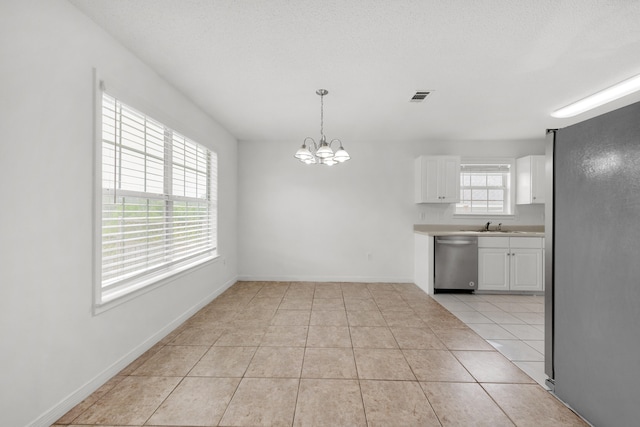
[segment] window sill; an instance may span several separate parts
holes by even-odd
[[[494,219],[498,218],[505,219],[515,219],[517,215],[513,214],[490,214],[486,213],[476,214],[460,214],[454,213],[453,218],[467,219],[471,218],[482,219]]]
[[[93,314],[97,315],[155,289],[165,285],[188,274],[196,269],[202,268],[210,264],[218,261],[222,256],[216,252],[213,253],[184,264],[179,264],[134,283],[122,286],[106,291],[99,289],[95,291],[101,294],[95,298],[100,302],[95,302],[93,308]]]

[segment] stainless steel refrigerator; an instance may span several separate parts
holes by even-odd
[[[626,426],[639,425],[640,415],[640,102],[562,129],[549,131],[547,142],[547,166],[548,190],[553,195],[546,207],[546,274],[545,327],[546,371],[555,394],[596,426]]]

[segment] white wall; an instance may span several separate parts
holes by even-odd
[[[413,225],[417,223],[440,223],[481,224],[488,219],[457,219],[452,217],[452,206],[416,205],[413,201],[414,176],[413,159],[420,155],[454,154],[469,157],[517,157],[529,154],[544,154],[544,130],[541,130],[541,139],[533,141],[407,142],[390,141],[386,143],[345,141],[345,147],[353,157],[349,162],[332,167],[303,165],[292,157],[301,142],[239,142],[239,243],[240,249],[239,276],[246,279],[348,281],[388,281],[409,282],[413,280]],[[519,224],[543,225],[543,206],[518,206],[515,219],[501,221],[506,225]]]
[[[237,144],[234,138],[66,1],[26,0],[0,3],[0,332],[2,377],[0,381],[0,426],[49,425],[94,389],[178,324],[190,313],[234,281],[237,273],[236,211],[237,207]],[[187,136],[217,151],[219,158],[219,246],[226,262],[213,262],[164,286],[96,316],[92,316],[92,255],[93,93],[92,70],[95,66],[107,82],[116,82],[137,101],[154,109],[148,114],[159,116]]]

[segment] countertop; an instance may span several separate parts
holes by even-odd
[[[435,225],[429,224],[417,224],[413,226],[415,233],[431,236],[464,235],[472,235],[490,237],[498,236],[507,237],[544,237],[544,226],[539,225],[502,226],[502,231],[495,231],[494,227],[489,231],[480,231],[483,225],[461,225],[439,224]]]

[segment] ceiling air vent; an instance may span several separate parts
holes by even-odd
[[[418,103],[423,102],[426,98],[432,91],[418,91],[411,97],[410,102]]]

